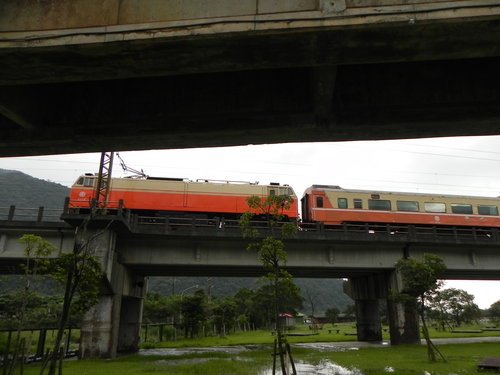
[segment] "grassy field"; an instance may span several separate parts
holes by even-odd
[[[271,331],[262,330],[232,333],[223,338],[216,336],[211,336],[194,339],[184,339],[181,337],[174,341],[167,341],[159,342],[158,337],[153,329],[148,331],[148,341],[141,344],[141,348],[159,348],[191,347],[195,346],[199,347],[229,345],[262,344],[268,344],[272,342],[273,338]],[[316,334],[311,331],[307,325],[300,325],[295,327],[290,333],[297,334],[303,334],[306,336],[288,336],[289,343],[310,342],[331,342],[352,341],[356,341],[356,329],[354,323],[341,323],[333,325],[331,324],[325,324],[322,329],[318,330]],[[430,332],[432,338],[480,337],[500,336],[500,331],[485,331],[478,333],[467,333],[463,331],[476,331],[485,328],[477,325],[460,327],[460,333],[453,333],[449,331],[438,331],[432,328]],[[388,327],[383,327],[383,340],[389,340],[389,331]]]
[[[233,333],[223,338],[217,337],[207,337],[195,339],[180,339],[176,341],[148,342],[142,344],[142,348],[168,348],[226,346],[235,345],[262,345],[256,349],[244,351],[238,354],[215,353],[211,352],[179,355],[130,355],[111,360],[69,360],[64,363],[64,375],[87,375],[102,374],[131,375],[148,373],[189,374],[209,375],[214,374],[261,374],[272,365],[271,346],[274,337],[270,331],[252,331]],[[296,347],[292,349],[295,360],[315,365],[322,363],[335,363],[346,369],[346,374],[367,375],[383,374],[422,375],[456,375],[477,374],[477,364],[480,359],[491,356],[500,357],[500,343],[440,345],[440,349],[447,358],[448,362],[429,363],[427,359],[426,348],[418,345],[373,347],[357,349],[353,348],[339,351],[315,350]],[[355,341],[355,327],[350,324],[325,325],[317,334],[302,336],[288,336],[289,343],[315,342]],[[432,338],[500,336],[500,331],[488,331],[481,333],[457,333],[433,331]],[[40,364],[33,364],[25,366],[25,375],[38,374]],[[311,330],[306,326],[299,326],[292,333],[312,334]],[[479,330],[477,326],[460,327],[460,331]],[[150,340],[155,340],[154,332],[149,331]],[[388,339],[388,332],[384,332],[384,337]],[[48,335],[49,342],[52,335]]]
[[[293,348],[293,354],[296,360],[314,364],[326,361],[331,361],[351,371],[355,369],[359,370],[356,374],[374,375],[391,373],[401,375],[458,375],[477,374],[477,363],[481,358],[500,355],[499,344],[491,343],[474,344],[441,345],[440,348],[447,358],[449,362],[428,363],[425,347],[415,345],[392,347],[365,348],[335,352]],[[131,355],[112,360],[99,360],[65,361],[64,366],[64,374],[69,375],[132,375],[149,373],[186,375],[191,374],[209,375],[218,374],[251,375],[262,374],[265,369],[271,366],[270,349],[261,350],[243,352],[237,355],[213,353],[177,356],[149,356]],[[38,373],[39,365],[28,365],[25,369],[25,374],[34,375]]]

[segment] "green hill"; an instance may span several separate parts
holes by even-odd
[[[64,201],[65,197],[69,196],[69,188],[65,186],[56,183],[35,178],[18,171],[0,169],[0,185],[2,194],[0,194],[0,207],[8,207],[12,205],[22,208],[34,208],[42,206],[53,209],[62,209],[64,205]]]

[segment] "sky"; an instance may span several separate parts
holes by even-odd
[[[300,199],[305,189],[312,184],[338,185],[343,188],[390,191],[450,194],[496,197],[500,196],[500,136],[489,136],[381,141],[365,141],[325,143],[296,143],[196,149],[138,151],[118,152],[127,165],[136,169],[142,169],[147,175],[161,177],[179,177],[192,179],[208,179],[259,182],[263,184],[274,182],[291,185]],[[40,156],[13,158],[0,158],[0,168],[18,170],[35,177],[69,186],[83,173],[98,171],[100,153]],[[494,302],[500,299],[500,282],[470,281],[449,281],[446,287],[457,287],[475,295],[477,304],[482,308],[487,308]],[[118,177],[125,176],[116,158],[111,175]]]

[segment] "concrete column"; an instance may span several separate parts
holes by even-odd
[[[118,262],[117,251],[115,251],[115,234],[112,230],[98,231],[88,231],[87,236],[92,239],[91,245],[94,249],[94,253],[100,258],[104,275],[101,290],[102,294],[99,303],[90,309],[84,316],[81,329],[80,354],[81,358],[114,358],[119,351],[129,352],[138,350],[143,299],[147,289],[146,281],[143,276],[133,275],[128,269]]]
[[[120,325],[119,330],[117,351],[121,353],[127,352],[130,353],[137,352],[139,348],[140,330],[142,318],[143,299],[134,297],[123,297],[121,304]]]
[[[117,340],[119,324],[119,314],[117,319],[112,319],[119,313],[121,300],[121,296],[111,295],[101,296],[99,303],[90,309],[84,316],[81,326],[80,349],[80,358],[112,358],[116,356],[117,348]]]
[[[382,341],[382,332],[380,315],[379,310],[379,300],[386,297],[386,285],[384,275],[373,274],[363,277],[351,278],[345,286],[344,290],[349,296],[355,300],[356,312],[356,317],[357,335],[358,341]]]
[[[411,344],[420,343],[420,337],[417,311],[413,308],[409,308],[400,303],[395,302],[390,298],[388,298],[388,314],[390,330],[390,339],[392,345],[405,344]],[[389,294],[396,293],[402,289],[402,280],[397,271],[393,271],[388,279]]]
[[[363,299],[355,300],[357,335],[358,341],[382,341],[382,335],[381,322],[379,310],[379,299],[373,299],[369,300]]]

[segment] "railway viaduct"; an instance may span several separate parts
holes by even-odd
[[[298,141],[324,141],[464,135],[499,134],[500,109],[500,4],[495,0],[241,0],[186,1],[98,0],[22,1],[8,0],[0,1],[0,157],[98,151],[215,146]],[[331,275],[352,277],[351,293],[358,302],[358,313],[368,328],[359,335],[368,339],[376,316],[371,303],[386,292],[375,285],[387,283],[386,267],[405,251],[416,254],[435,245],[394,246],[392,241],[381,241],[378,248],[353,241],[351,245],[316,234],[323,251],[297,239],[295,247],[308,247],[307,251],[292,250],[290,266],[299,273],[330,269]],[[87,322],[87,345],[99,341],[98,347],[89,347],[90,354],[113,356],[117,350],[135,346],[133,333],[144,285],[139,279],[144,272],[134,261],[147,263],[145,258],[134,259],[128,250],[133,242],[111,231],[100,241],[104,264],[114,270],[109,276],[110,292],[95,311],[94,319]],[[496,256],[490,245],[467,247],[459,242],[447,247],[447,264],[461,257],[461,274],[480,269],[485,278],[497,275]],[[183,273],[197,270],[176,264],[190,253],[193,265],[217,261],[215,254],[194,236],[176,243],[186,249],[161,258],[166,263],[157,268]],[[150,260],[159,256],[159,248],[181,241],[171,233],[160,240],[152,234],[137,238],[148,242]],[[405,327],[404,315],[395,307],[391,324]],[[2,228],[3,259],[13,241]],[[218,234],[225,242],[220,249],[236,246],[237,240]],[[392,341],[416,339],[398,336],[399,329],[391,329]],[[242,254],[241,261],[252,265],[255,261]],[[232,269],[236,266],[216,267],[213,272]],[[251,266],[242,269],[250,274]]]
[[[113,356],[118,352],[137,350],[142,308],[142,300],[147,287],[147,276],[261,276],[263,271],[256,254],[246,251],[248,240],[243,237],[237,222],[231,221],[216,223],[205,220],[179,219],[175,224],[133,216],[99,216],[88,229],[88,237],[98,233],[91,245],[100,258],[106,275],[101,302],[88,313],[82,324],[81,354],[85,357],[100,356]],[[500,267],[500,230],[461,229],[454,227],[438,231],[434,228],[396,225],[384,226],[346,225],[335,230],[315,226],[305,227],[292,238],[285,240],[288,256],[287,270],[297,277],[349,278],[344,290],[356,301],[357,333],[359,341],[380,341],[382,337],[379,304],[387,303],[389,315],[391,344],[417,342],[419,338],[415,314],[409,313],[390,300],[390,293],[400,288],[400,280],[394,272],[394,264],[404,256],[421,257],[425,252],[441,255],[448,268],[445,278],[498,279]],[[0,220],[0,273],[13,273],[23,261],[22,249],[17,240],[24,233],[34,233],[51,241],[60,252],[71,250],[76,240],[74,228],[84,217],[64,214],[65,221],[31,221],[11,219]]]

